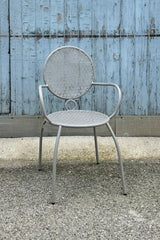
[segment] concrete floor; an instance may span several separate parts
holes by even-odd
[[[131,160],[160,159],[160,138],[156,137],[117,137],[120,147],[123,160]],[[37,160],[38,158],[39,138],[0,138],[0,160],[26,160],[28,161],[33,160]],[[58,156],[59,160],[68,160],[68,159],[77,160],[75,159],[82,160],[84,159],[93,160],[95,157],[94,140],[92,136],[88,137],[78,136],[70,137],[60,137],[59,152]],[[98,137],[99,157],[102,160],[116,160],[117,156],[114,143],[111,137]],[[51,160],[53,156],[53,152],[55,140],[55,137],[44,137],[43,144],[43,160]]]
[[[1,184],[0,195],[0,239],[46,240],[50,239],[65,240],[85,239],[90,240],[124,240],[149,239],[160,240],[160,151],[158,138],[118,138],[121,149],[124,162],[125,175],[128,195],[124,197],[121,193],[121,183],[119,173],[119,168],[114,150],[114,146],[111,142],[111,138],[99,138],[100,155],[101,163],[96,166],[92,142],[93,139],[89,137],[62,137],[60,146],[59,159],[57,166],[57,201],[55,205],[50,204],[52,166],[52,162],[48,160],[53,154],[53,138],[45,138],[43,155],[45,159],[43,163],[43,171],[37,171],[38,138],[8,139],[0,139],[0,150],[1,154],[0,167],[0,180]]]

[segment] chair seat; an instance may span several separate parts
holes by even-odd
[[[66,111],[61,111],[52,113],[47,116],[51,123],[55,125],[67,127],[91,127],[103,125],[109,121],[109,117],[106,115],[102,113],[93,111],[77,110],[68,110]]]

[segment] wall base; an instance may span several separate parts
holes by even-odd
[[[114,131],[117,136],[138,137],[148,136],[149,137],[156,137],[160,136],[160,116],[118,116],[110,122],[112,127]],[[41,127],[43,120],[42,116],[0,116],[0,138],[23,137],[32,137],[39,136]],[[62,135],[77,135],[86,136],[93,135],[93,128],[62,128]],[[46,124],[45,130],[44,132],[44,136],[55,136],[57,133],[57,127]],[[105,125],[97,128],[97,134],[101,136],[106,136],[110,135],[108,130]]]

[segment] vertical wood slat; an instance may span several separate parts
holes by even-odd
[[[151,115],[160,114],[160,47],[157,46],[160,46],[160,37],[150,38],[150,42],[149,44],[150,46],[148,50],[150,59],[150,63],[148,75],[148,94],[149,98],[148,103],[148,115]]]
[[[50,52],[56,48],[63,45],[72,45],[80,47],[86,51],[92,58],[95,64],[96,76],[96,81],[114,82],[120,85],[123,95],[120,114],[125,115],[152,115],[159,114],[160,111],[158,106],[160,97],[159,71],[160,59],[159,44],[160,46],[160,37],[152,34],[159,34],[160,16],[159,18],[160,5],[160,1],[153,0],[145,1],[133,0],[135,1],[117,0],[100,1],[96,0],[92,1],[78,0],[74,1],[54,0],[27,1],[17,0],[15,1],[10,1],[11,9],[11,53],[12,105],[12,114],[27,114],[32,115],[40,113],[39,99],[38,94],[38,85],[43,83],[42,74],[43,64],[45,59]],[[113,103],[116,99],[116,94],[113,90],[97,88],[92,90],[85,96],[80,99],[79,103],[82,108],[87,109],[99,109],[104,112],[111,112],[113,107]],[[48,111],[54,110],[58,110],[63,107],[63,102],[50,96],[45,96],[46,103],[51,103],[52,107],[48,107]],[[103,99],[102,95],[106,96]]]
[[[4,114],[9,113],[10,109],[10,89],[9,70],[9,38],[8,33],[9,33],[8,14],[8,1],[4,0],[6,1],[1,1],[0,12],[0,114]]]
[[[120,45],[121,50],[120,59],[121,63],[120,70],[121,86],[122,96],[122,102],[120,108],[120,114],[125,115],[134,115],[135,113],[135,101],[137,92],[136,91],[135,86],[136,88],[135,75],[135,67],[136,63],[135,56],[135,38],[121,38]],[[139,80],[142,81],[142,80],[143,79]]]

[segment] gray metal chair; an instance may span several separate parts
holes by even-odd
[[[116,84],[110,83],[104,83],[94,82],[94,68],[93,63],[90,57],[82,50],[76,47],[70,46],[66,46],[58,48],[54,51],[48,56],[44,65],[44,69],[43,74],[45,85],[39,85],[39,93],[42,109],[45,119],[42,125],[40,138],[39,151],[39,170],[41,170],[42,150],[42,141],[44,126],[47,122],[51,124],[59,127],[55,145],[53,160],[53,171],[52,194],[51,201],[54,205],[55,201],[56,173],[56,163],[58,150],[58,146],[61,133],[62,127],[77,128],[75,127],[81,128],[92,127],[93,129],[95,144],[96,158],[97,164],[99,163],[97,141],[96,131],[96,127],[102,125],[106,124],[113,138],[117,151],[119,161],[121,176],[123,194],[126,195],[125,181],[124,178],[123,164],[121,158],[120,150],[114,133],[109,123],[110,119],[114,117],[118,111],[121,99],[121,93],[120,89]],[[113,113],[108,116],[100,112],[93,111],[77,110],[73,109],[68,111],[68,104],[72,102],[75,106],[77,105],[75,100],[85,94],[92,86],[107,86],[116,88],[118,92],[118,102]],[[43,98],[42,88],[47,88],[51,93],[60,98],[66,100],[65,104],[66,110],[62,111],[55,112],[48,115],[47,116]]]

